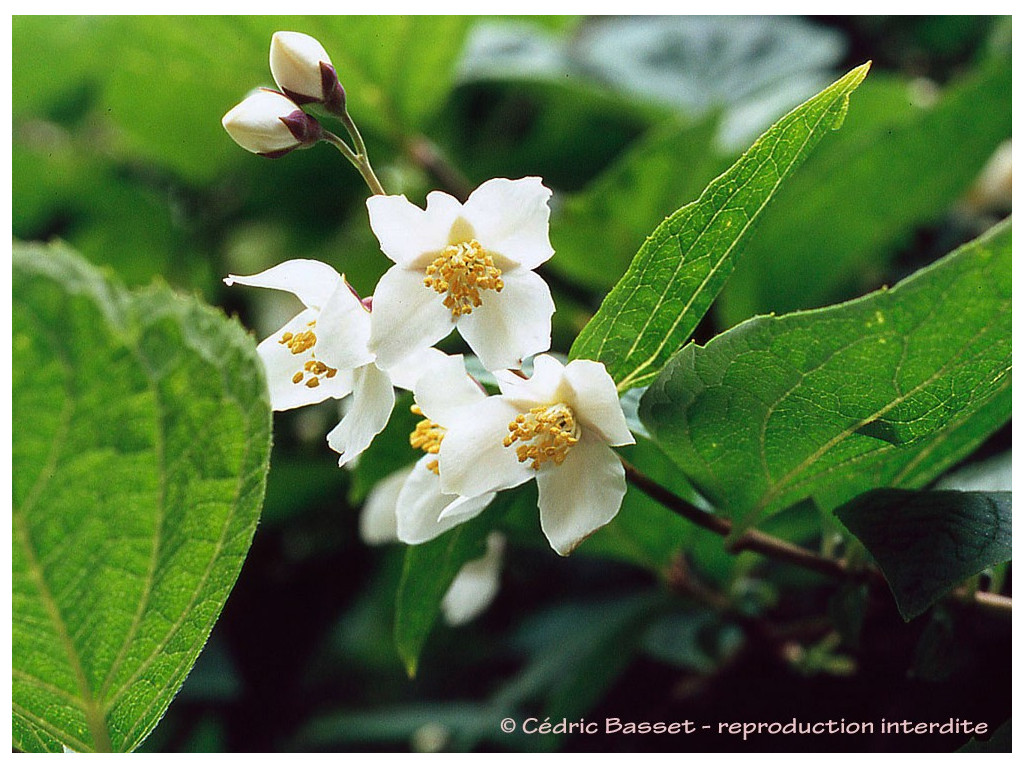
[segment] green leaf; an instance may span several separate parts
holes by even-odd
[[[956,751],[964,753],[1007,753],[1012,752],[1012,720],[1007,720],[995,730],[986,742],[973,737],[962,747]]]
[[[396,648],[410,678],[415,676],[422,649],[438,615],[442,599],[462,566],[468,562],[483,556],[486,549],[486,537],[494,526],[493,509],[454,528],[430,542],[407,547],[401,580],[396,598],[394,637]]]
[[[131,295],[62,246],[15,245],[13,273],[13,744],[25,751],[127,751],[136,748],[161,717],[193,665],[237,577],[251,541],[263,497],[272,425],[262,369],[252,341],[238,324],[161,286]]]
[[[727,172],[710,183],[698,200],[684,207],[663,222],[641,247],[627,273],[606,298],[596,315],[580,334],[572,348],[571,357],[603,361],[622,391],[649,383],[692,332],[731,273],[740,249],[761,213],[783,183],[827,132],[841,126],[851,94],[867,74],[869,63],[855,69],[777,122]]]
[[[641,400],[640,417],[653,436],[706,498],[736,521],[735,536],[757,520],[810,497],[826,512],[865,491],[880,486],[919,488],[967,455],[1010,416],[1011,227],[1008,221],[896,286],[845,304],[779,317],[757,317],[718,336],[702,348],[690,343],[669,364]]]
[[[903,619],[909,620],[921,614],[964,580],[1011,558],[1011,493],[1005,492],[920,491],[892,489],[878,489],[861,495],[836,510],[836,515],[874,558],[889,584]]]
[[[857,94],[857,105],[840,134],[818,150],[794,179],[782,189],[745,252],[744,259],[725,288],[715,309],[723,327],[729,327],[756,314],[811,308],[854,296],[878,285],[897,249],[909,243],[917,228],[936,220],[964,194],[999,144],[1011,134],[1011,74],[1009,62],[996,62],[951,87],[933,106],[915,106],[915,83],[901,80],[872,78]]]

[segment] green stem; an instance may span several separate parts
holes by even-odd
[[[386,195],[384,188],[375,174],[365,154],[365,147],[360,151],[355,151],[342,139],[330,131],[324,131],[323,139],[337,148],[341,153],[360,173],[373,195]]]

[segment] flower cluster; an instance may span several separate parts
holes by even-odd
[[[229,275],[224,282],[288,291],[306,308],[260,344],[274,410],[285,410],[332,399],[351,399],[345,416],[326,438],[344,465],[358,457],[388,422],[395,402],[394,386],[413,391],[419,420],[409,444],[424,454],[412,468],[388,480],[387,491],[373,498],[374,517],[389,520],[386,534],[409,544],[422,543],[481,513],[499,491],[537,480],[541,526],[553,549],[564,556],[617,514],[626,488],[623,468],[612,447],[633,443],[613,381],[601,363],[578,359],[564,365],[548,354],[554,305],[548,286],[535,270],[554,255],[548,233],[550,192],[538,178],[493,179],[482,184],[463,203],[441,191],[430,192],[423,210],[401,195],[385,195],[366,159],[364,146],[345,108],[345,93],[322,45],[304,34],[278,32],[271,45],[271,70],[281,91],[258,91],[224,117],[225,128],[245,149],[274,157],[327,137],[361,170],[373,193],[367,202],[370,226],[393,266],[382,276],[371,297],[360,298],[341,274],[322,262],[294,259],[252,276]],[[462,355],[448,356],[432,347],[455,330],[497,382],[501,393],[491,395],[467,373]],[[355,151],[325,130],[298,105],[316,102],[340,117],[354,140]],[[532,378],[521,370],[533,358]]]

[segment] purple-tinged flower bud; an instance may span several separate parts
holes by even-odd
[[[338,79],[336,71],[324,47],[314,38],[303,33],[282,31],[273,35],[270,50],[270,67],[275,81],[281,90],[298,104],[320,102],[333,111],[339,112],[344,108],[345,92]]]
[[[316,119],[306,114],[292,101],[281,93],[268,89],[258,89],[229,111],[222,119],[222,125],[234,141],[248,151],[268,157],[279,157],[295,149],[312,146],[322,138],[322,128]]]

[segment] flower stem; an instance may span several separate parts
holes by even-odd
[[[874,567],[853,567],[845,561],[828,558],[799,546],[756,530],[749,530],[740,537],[731,548],[731,552],[749,551],[798,566],[838,580],[850,579],[867,582],[870,586],[886,588],[887,584],[882,574]],[[644,474],[624,458],[620,457],[628,481],[655,501],[693,523],[724,537],[731,533],[733,526],[730,520],[700,509]],[[991,613],[1010,617],[1012,610],[1012,598],[997,594],[972,591],[966,594],[950,595],[956,602],[973,606]]]
[[[324,131],[323,139],[337,148],[341,153],[360,173],[373,195],[386,195],[385,190],[371,167],[361,137],[357,143],[357,149],[353,150],[345,141],[330,131]],[[354,123],[351,124],[354,130]]]

